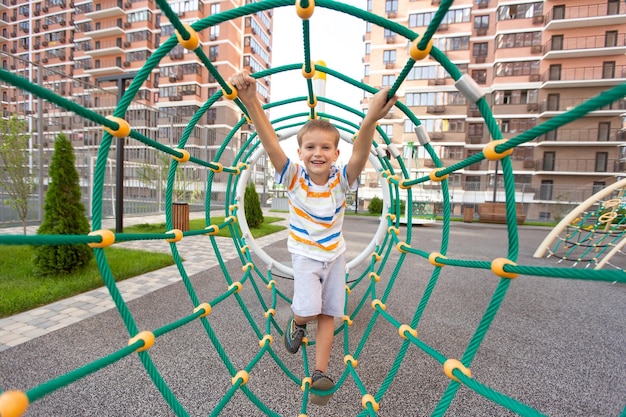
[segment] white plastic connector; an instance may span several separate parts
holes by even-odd
[[[400,155],[400,153],[397,148],[393,143],[390,143],[387,147],[393,158],[398,158]]]
[[[463,74],[455,83],[456,88],[469,100],[473,103],[475,103],[479,100],[485,96],[482,89],[476,82],[469,74]]]
[[[427,131],[424,125],[420,123],[420,125],[415,126],[414,130],[418,139],[419,143],[423,146],[430,142],[430,139]]]

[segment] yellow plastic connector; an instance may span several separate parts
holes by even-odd
[[[249,246],[247,245],[245,245],[240,248],[240,252],[243,254],[247,253],[249,249]]]
[[[223,165],[220,163],[218,162],[212,163],[218,167],[214,168],[210,167],[208,168],[215,173],[221,173],[223,170]]]
[[[495,140],[488,143],[483,149],[483,153],[486,159],[494,161],[499,160],[509,155],[513,152],[513,148],[507,150],[501,153],[496,153],[495,147],[506,142],[507,142],[506,138],[499,140]]]
[[[463,365],[459,360],[455,359],[447,359],[443,366],[444,372],[449,378],[454,380],[460,382],[458,378],[453,375],[453,370],[458,369],[465,375],[471,378],[471,370]]]
[[[314,94],[312,101],[307,100],[307,104],[309,108],[315,108],[317,105],[318,101],[316,96]]]
[[[341,320],[349,326],[351,326],[353,324],[353,320],[348,315],[344,315]]]
[[[248,168],[248,164],[244,163],[245,162],[241,162],[239,163],[238,163],[236,168],[235,169],[235,174],[238,175],[240,174],[242,170],[244,170]]]
[[[216,235],[219,231],[219,227],[216,225],[212,225],[205,227],[205,229],[207,231],[206,235],[209,236]]]
[[[343,360],[344,364],[344,365],[348,366],[349,363],[353,368],[356,368],[358,364],[358,361],[351,355],[345,355]]]
[[[429,262],[434,266],[442,267],[446,265],[442,263],[441,263],[436,260],[437,258],[448,259],[440,253],[436,252],[432,252],[429,256]]]
[[[612,212],[606,212],[599,216],[598,218],[598,222],[602,224],[604,224],[612,222],[618,215],[618,213],[614,211],[610,211]]]
[[[378,305],[382,310],[386,310],[386,306],[381,300],[377,299],[376,299],[372,301],[371,305],[374,310],[376,310]]]
[[[309,388],[310,387],[312,383],[312,378],[310,377],[306,377],[302,379],[301,388],[302,391],[304,392],[306,388],[307,384],[308,384]]]
[[[19,417],[24,415],[30,403],[26,394],[21,391],[16,390],[12,391],[7,391],[0,394],[0,416],[5,417]]]
[[[130,339],[128,343],[129,346],[140,340],[144,342],[143,346],[136,349],[136,352],[140,352],[145,351],[152,347],[154,343],[155,337],[153,333],[149,331],[144,331],[139,333]]]
[[[412,43],[410,49],[410,55],[413,60],[418,61],[423,59],[429,55],[432,49],[434,43],[432,38],[428,43],[426,49],[422,50],[418,49],[418,44],[420,41],[420,37],[417,37]]]
[[[209,315],[211,313],[212,309],[211,305],[210,304],[205,302],[197,306],[193,311],[193,313],[197,313],[199,311],[204,310],[204,312],[198,317],[205,317]]]
[[[306,69],[306,64],[303,64],[302,69],[302,74],[305,79],[312,79],[315,75],[316,71],[314,63],[311,60],[310,65],[310,70],[308,73]]]
[[[517,277],[518,275],[517,273],[504,271],[504,265],[511,265],[516,266],[516,263],[508,259],[504,258],[497,258],[492,261],[491,266],[492,272],[497,275],[503,278],[508,278],[512,279]]]
[[[180,44],[186,49],[192,51],[198,47],[199,43],[199,38],[197,32],[192,28],[190,24],[183,22],[182,24],[189,34],[189,39],[184,40],[178,31],[176,31],[176,36]]]
[[[315,6],[315,4],[314,0],[298,0],[296,2],[296,11],[299,17],[304,20],[308,20],[313,14]],[[302,5],[303,1],[308,5],[305,7]]]
[[[264,335],[264,336],[259,342],[260,347],[265,347],[267,341],[268,342],[269,340],[269,344],[270,346],[273,342],[273,339],[271,335]]]
[[[171,155],[171,158],[177,161],[182,163],[186,162],[190,159],[190,155],[188,151],[180,148],[176,148],[174,149],[182,154],[182,156]]]
[[[399,181],[398,186],[402,189],[407,189],[412,187],[413,186],[407,183],[411,181],[412,180],[407,179],[403,179]]]
[[[386,213],[386,217],[392,222],[396,220],[396,215],[392,213],[388,213],[387,215]]]
[[[381,260],[381,256],[377,252],[373,252],[371,256],[373,257],[375,262],[379,262]]]
[[[254,268],[254,264],[250,262],[249,262],[242,266],[242,270],[244,273],[249,271],[253,269]]]
[[[129,123],[125,120],[121,118],[110,115],[106,117],[108,119],[117,123],[118,125],[118,129],[114,130],[105,126],[103,127],[105,131],[116,137],[120,138],[124,138],[130,134],[131,130]]]
[[[399,242],[396,246],[397,250],[402,253],[408,253],[408,249],[410,249],[410,245],[409,245],[405,242]]]
[[[379,408],[379,404],[375,401],[374,397],[370,394],[367,394],[362,397],[362,405],[364,409],[367,409],[367,405],[371,405],[374,412],[378,412]]]
[[[380,276],[374,272],[370,272],[368,275],[368,278],[372,279],[375,283],[380,282]]]
[[[276,312],[275,309],[271,308],[264,313],[264,317],[266,318],[270,318],[270,316],[275,316]]]
[[[326,80],[326,73],[321,71],[317,71],[314,77],[314,79],[319,79]],[[320,66],[326,67],[327,66],[325,61],[321,60],[317,60],[316,62],[315,60],[315,65]]]
[[[267,289],[272,290],[276,285],[276,281],[274,280],[270,280],[267,285]]]
[[[228,82],[226,82],[226,84],[231,91],[231,94],[227,93],[226,89],[222,87],[222,93],[224,98],[231,100],[233,100],[237,98],[238,94],[237,90],[233,85]]]
[[[308,346],[309,342],[307,337],[303,337],[302,339],[302,343],[306,346]]]
[[[401,181],[400,180],[399,176],[396,174],[392,175],[389,175],[386,177],[387,181],[387,183],[391,184],[394,180],[397,182]]]
[[[245,385],[248,382],[249,376],[248,372],[244,370],[241,370],[237,372],[237,373],[232,379],[231,381],[232,385],[236,385],[238,382],[239,386]],[[241,380],[241,382],[237,381]]]
[[[345,286],[346,294],[350,295],[348,294],[351,294],[352,290],[351,289],[348,285]]]
[[[94,248],[102,248],[107,247],[111,245],[115,242],[115,233],[109,230],[101,229],[99,230],[88,233],[89,236],[101,236],[101,243],[94,242],[88,243],[88,246]]]
[[[229,206],[229,210],[231,213],[234,212],[237,208],[238,210],[239,205],[237,204],[232,204]]]
[[[441,168],[436,168],[430,171],[429,176],[430,180],[434,182],[439,182],[444,180],[448,178],[448,174],[446,174],[442,176],[437,176],[436,174],[444,169],[444,167],[439,167]]]
[[[165,239],[167,243],[168,242],[173,243],[182,240],[183,236],[183,232],[179,229],[173,229],[165,233],[167,234],[171,234],[173,233],[175,235],[174,238],[171,238]]]
[[[233,224],[237,223],[237,217],[232,215],[225,218],[225,222],[231,222]]]
[[[389,226],[387,230],[387,233],[392,233],[396,235],[396,236],[399,235],[399,230],[398,228],[394,226]]]
[[[228,287],[228,289],[229,291],[235,288],[237,289],[233,292],[235,293],[237,293],[241,290],[242,286],[242,283],[238,281],[233,283]]]
[[[415,338],[419,337],[418,336],[418,332],[407,324],[403,324],[399,327],[398,331],[401,337],[405,339],[409,339],[406,335],[407,332]]]

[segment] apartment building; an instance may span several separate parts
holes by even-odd
[[[538,1],[456,0],[434,36],[434,45],[446,54],[462,73],[468,74],[481,86],[504,138],[512,138],[533,127],[542,124],[610,88],[626,82],[626,3],[616,0],[605,0],[592,4],[581,0],[561,1]],[[554,220],[597,191],[625,176],[626,158],[626,100],[622,99],[517,148],[511,156],[517,189],[516,200],[522,203],[528,219]],[[436,61],[429,57],[415,64],[398,92],[402,100],[420,120],[429,132],[431,143],[445,166],[450,166],[481,151],[490,138],[481,113],[454,87],[452,78]],[[386,29],[368,24],[365,35],[364,82],[373,85],[392,85],[410,56],[407,40]],[[449,182],[455,214],[461,214],[465,206],[473,206],[485,201],[503,201],[502,176],[495,161],[482,161],[450,175]],[[368,10],[414,30],[418,34],[424,33],[440,4],[440,0],[368,0]],[[380,124],[407,158],[412,153],[408,148],[417,141],[410,121],[397,112]],[[409,164],[413,176],[424,176],[434,164],[421,148]],[[425,184],[422,191],[432,188],[434,200],[438,186]],[[369,172],[367,182],[373,181],[374,172]]]
[[[175,29],[153,0],[0,0],[0,65],[81,105],[104,115],[111,114],[136,73],[167,39],[175,35]],[[180,140],[189,120],[220,87],[216,79],[193,52],[177,44],[160,62],[140,89],[127,112],[127,118],[133,127],[154,140],[174,146]],[[103,134],[102,128],[82,118],[7,85],[0,87],[0,95],[3,118],[15,113],[29,118],[34,136],[33,146],[49,149],[57,133],[62,132],[71,138],[85,183],[89,181],[89,162],[97,153]],[[272,11],[266,11],[213,26],[198,33],[202,48],[224,80],[243,66],[254,72],[269,68],[271,61],[272,27]],[[211,161],[232,128],[240,119],[240,111],[231,101],[221,99],[200,119],[185,145],[192,156]],[[136,181],[138,164],[159,164],[157,152],[134,140],[127,138],[124,144],[125,176],[125,193],[128,200],[153,198],[158,191]],[[219,1],[186,0],[167,2],[181,21],[189,23],[244,5],[246,0]],[[219,157],[224,166],[231,163],[241,143],[248,136],[245,132]],[[196,187],[203,192],[206,187],[206,171],[190,169],[189,176]],[[261,98],[268,99],[270,92],[269,79],[261,79],[258,88]],[[225,181],[218,180],[212,190],[216,199],[222,199],[226,185]],[[116,155],[112,153],[111,158],[115,164]]]

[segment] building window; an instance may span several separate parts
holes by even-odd
[[[495,76],[498,77],[517,76],[534,75],[539,74],[539,63],[538,59],[537,61],[525,61],[505,62],[497,63],[495,66]]]
[[[595,164],[595,171],[598,172],[605,172],[607,171],[608,159],[608,152],[598,152],[596,153]]]
[[[496,49],[514,48],[527,47],[541,45],[542,42],[541,37],[541,31],[535,31],[533,32],[522,32],[498,35],[496,38]]]
[[[547,99],[547,110],[550,111],[557,111],[559,110],[559,106],[560,96],[559,94],[548,94]]]
[[[487,82],[487,74],[486,70],[472,70],[471,76],[477,84],[482,85],[486,84]]]
[[[540,199],[543,200],[552,200],[553,188],[553,180],[543,180],[541,181],[540,192]]]
[[[364,76],[366,76],[366,77],[370,75],[370,67],[369,65],[365,65],[364,68]]]
[[[383,62],[386,64],[391,64],[395,63],[396,59],[396,50],[385,50],[383,53]]]
[[[382,80],[382,87],[392,87],[395,81],[395,75],[383,75]]]
[[[556,153],[553,151],[547,151],[549,152],[544,152],[543,157],[543,164],[542,169],[545,171],[554,171],[555,169],[555,165]]]
[[[371,51],[371,45],[368,41],[368,43],[365,43],[365,55],[369,55]]]
[[[549,68],[549,80],[552,81],[560,80],[561,78],[561,64],[551,64]]]
[[[473,56],[476,57],[486,57],[488,54],[488,43],[486,42],[482,42],[480,43],[474,43],[473,48]]]
[[[385,11],[388,13],[396,13],[398,10],[398,0],[386,0],[385,5]]]
[[[551,49],[554,50],[563,50],[564,40],[564,39],[563,35],[553,35],[551,39]]]
[[[488,29],[489,27],[489,15],[485,15],[481,16],[475,16],[474,19],[474,28],[477,29]]]
[[[607,31],[605,34],[605,47],[613,47],[617,46],[618,32],[619,31]]]
[[[600,141],[609,141],[610,139],[610,129],[611,123],[609,122],[599,122],[598,125],[598,135],[597,140]]]
[[[565,19],[565,5],[557,5],[553,7],[552,12],[552,19],[555,20],[560,20]]]
[[[592,194],[595,194],[601,191],[606,187],[606,183],[603,181],[594,181],[592,189]]]
[[[393,125],[391,124],[383,124],[385,125],[380,125],[380,126],[382,130],[387,136],[390,140],[393,136]]]
[[[539,16],[543,15],[543,2],[532,2],[534,3],[522,4],[514,4],[510,5],[500,6],[497,11],[497,17],[499,21],[505,20],[526,19],[531,18],[535,16]]]
[[[550,212],[542,211],[540,212],[539,213],[539,220],[547,221],[551,219],[551,214]]]
[[[615,15],[619,14],[619,0],[608,0],[607,5],[607,15]]]
[[[603,62],[602,71],[602,78],[607,79],[611,79],[615,77],[615,72],[616,62],[614,61],[605,61],[607,62]]]

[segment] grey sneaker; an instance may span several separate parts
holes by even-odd
[[[315,370],[312,375],[312,381],[311,388],[316,390],[323,391],[329,390],[334,387],[334,383],[332,379],[319,370]],[[328,404],[333,394],[325,395],[324,396],[311,393],[311,402],[316,405],[324,406]]]
[[[293,317],[291,317],[283,334],[283,341],[286,349],[289,353],[293,354],[297,353],[301,345],[302,340],[306,333],[306,325],[297,325]]]

